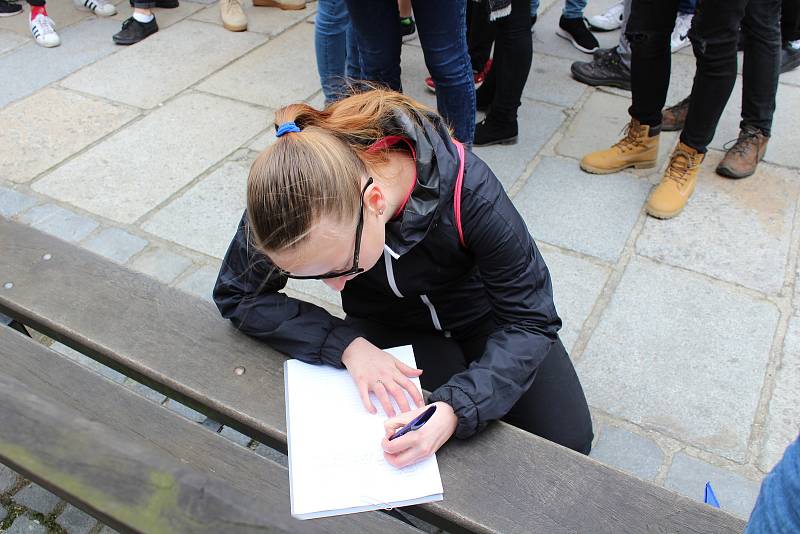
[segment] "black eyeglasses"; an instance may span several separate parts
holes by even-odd
[[[342,271],[332,271],[319,275],[302,276],[292,274],[280,269],[282,275],[292,279],[303,280],[321,280],[353,275],[364,272],[364,269],[358,266],[364,218],[364,196],[367,189],[373,182],[372,177],[369,177],[361,193],[360,202],[359,218],[356,228],[356,234],[352,268]]]

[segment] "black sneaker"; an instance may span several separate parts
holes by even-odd
[[[783,45],[780,54],[781,61],[780,66],[780,73],[784,73],[792,70],[800,66],[800,49],[793,47],[788,41],[783,43]]]
[[[559,28],[556,30],[556,34],[568,40],[579,50],[586,53],[592,53],[599,48],[599,44],[597,40],[589,30],[585,19],[581,18],[571,19],[561,16],[559,23]]]
[[[19,5],[11,3],[5,0],[0,0],[0,17],[7,17],[12,16],[18,14],[22,12],[22,7]]]
[[[596,55],[592,62],[574,62],[571,67],[571,71],[574,78],[583,83],[594,86],[606,86],[617,87],[626,90],[631,90],[631,76],[629,68],[624,65],[616,49],[612,49],[609,53],[605,54]]]
[[[415,33],[416,32],[416,28],[414,20],[412,17],[400,17],[400,31],[402,40],[405,41],[410,40]]]
[[[489,146],[498,144],[505,145],[517,144],[518,135],[518,125],[516,121],[510,122],[495,120],[490,113],[484,120],[476,124],[474,136],[473,146]]]
[[[121,31],[113,36],[113,41],[119,45],[131,45],[139,42],[149,36],[157,32],[158,28],[155,17],[150,22],[144,23],[137,21],[133,16],[123,22]]]

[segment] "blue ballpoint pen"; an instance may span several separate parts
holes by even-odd
[[[420,429],[432,416],[436,410],[436,405],[432,405],[421,414],[396,432],[394,435],[389,438],[389,441],[400,437],[406,434],[406,433]]]

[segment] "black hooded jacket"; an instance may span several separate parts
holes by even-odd
[[[475,155],[467,151],[461,202],[461,221],[466,247],[461,245],[454,219],[454,189],[459,167],[458,151],[440,118],[420,114],[417,121],[398,113],[389,133],[406,138],[415,149],[417,182],[401,215],[387,224],[384,255],[373,268],[348,281],[341,295],[344,312],[348,315],[417,329],[456,330],[492,317],[497,327],[487,340],[484,355],[432,393],[429,402],[444,401],[453,407],[458,418],[456,437],[465,438],[475,434],[489,422],[503,417],[532,384],[537,368],[556,339],[561,323],[554,306],[549,272],[522,219],[493,172]],[[223,316],[230,319],[238,329],[299,360],[342,367],[342,352],[361,332],[317,306],[280,293],[287,281],[249,242],[245,214],[225,257],[214,291],[214,299]]]

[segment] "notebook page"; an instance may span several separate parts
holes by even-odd
[[[285,365],[292,515],[299,518],[318,517],[442,499],[443,490],[435,456],[403,469],[397,469],[385,461],[380,443],[384,435],[383,424],[387,417],[376,398],[372,399],[379,413],[371,414],[364,408],[355,385],[347,371],[323,365],[312,365],[289,359]],[[412,367],[416,367],[411,345],[388,350],[392,354]],[[420,380],[411,379],[418,388]]]

